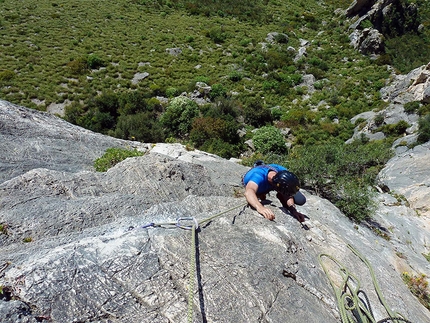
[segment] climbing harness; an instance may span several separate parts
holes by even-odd
[[[140,228],[160,227],[163,228],[180,228],[186,230],[191,230],[191,239],[190,260],[188,290],[188,298],[187,321],[189,323],[193,323],[193,303],[196,274],[196,262],[197,264],[196,251],[197,239],[196,234],[197,230],[203,225],[201,224],[207,224],[214,219],[231,211],[241,207],[245,208],[248,204],[248,202],[242,204],[238,205],[227,210],[216,214],[200,221],[193,217],[181,217],[176,220],[177,221],[156,223],[152,222],[142,226]],[[183,223],[186,221],[192,221],[190,224]],[[129,230],[133,230],[135,228],[130,226]]]
[[[389,316],[390,317],[377,321],[376,321],[367,296],[361,288],[361,284],[358,278],[349,272],[347,268],[340,263],[337,259],[327,254],[319,254],[319,262],[328,278],[333,289],[334,290],[337,301],[342,323],[353,323],[357,322],[362,323],[397,323],[401,322],[412,323],[412,322],[404,318],[399,314],[392,311],[387,304],[383,296],[377,281],[372,267],[366,258],[359,253],[354,247],[348,244],[348,248],[365,263],[369,270],[375,290],[379,299]],[[339,267],[339,273],[342,278],[341,286],[336,286],[334,282],[330,277],[328,269],[324,266],[323,261],[324,257],[329,259]]]

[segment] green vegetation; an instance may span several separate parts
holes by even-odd
[[[129,157],[135,157],[144,155],[144,153],[139,151],[135,149],[131,150],[119,148],[108,148],[103,156],[95,160],[94,165],[96,171],[101,172],[106,172],[110,168]]]
[[[340,15],[333,14],[337,8],[346,9],[352,2],[342,0],[289,2],[288,5],[277,0],[253,0],[242,2],[227,0],[152,1],[130,0],[84,2],[76,0],[23,0],[18,7],[13,0],[4,0],[0,9],[0,33],[2,40],[0,55],[0,97],[11,102],[45,111],[51,103],[67,103],[64,119],[91,130],[124,139],[146,142],[181,142],[191,149],[197,148],[227,158],[240,156],[245,150],[245,140],[254,139],[257,150],[256,157],[281,160],[298,172],[306,187],[332,200],[350,217],[358,221],[370,216],[370,192],[367,188],[388,155],[387,143],[366,143],[365,139],[352,145],[339,144],[352,137],[354,126],[349,119],[364,111],[379,111],[387,105],[380,98],[379,90],[391,75],[385,64],[392,64],[398,71],[406,72],[430,61],[430,20],[430,4],[424,0],[417,0],[418,12],[412,11],[391,18],[382,26],[387,32],[387,53],[376,60],[362,55],[349,45],[350,22]],[[420,117],[420,141],[429,139],[429,105],[407,106],[407,112],[419,111]],[[204,82],[212,87],[212,92],[200,93],[206,104],[198,106],[180,93],[196,91],[196,82]],[[384,125],[381,115],[378,119],[380,129],[390,137],[389,141],[403,134],[408,124]],[[113,152],[97,161],[105,171],[122,158]],[[290,128],[292,149],[287,152],[281,132],[285,128]],[[310,73],[317,80],[312,91],[303,82]],[[308,40],[306,55],[296,59],[303,40]],[[168,54],[170,48],[180,48],[177,55]],[[415,32],[418,22],[424,26],[419,35]],[[270,43],[266,38],[272,32],[277,32]],[[402,0],[399,5],[408,7],[410,0]],[[365,21],[361,27],[371,27],[372,21]],[[135,76],[146,75],[137,82]],[[382,150],[381,159],[374,156]],[[262,128],[253,134],[254,128]]]
[[[330,200],[347,216],[354,221],[359,222],[371,218],[374,207],[372,200],[372,192],[370,188],[374,183],[377,175],[392,155],[391,147],[388,143],[375,141],[364,143],[357,141],[348,145],[338,142],[294,148],[286,157],[271,155],[267,162],[277,162],[285,165],[300,178],[302,187]]]
[[[0,234],[2,234],[7,235],[8,233],[7,228],[8,226],[6,224],[0,223]]]
[[[419,129],[418,134],[417,143],[420,144],[424,143],[430,140],[430,114],[428,114],[424,117],[420,118],[419,123]]]
[[[265,126],[258,129],[255,133],[253,137],[253,141],[256,151],[266,155],[270,153],[279,154],[284,154],[287,152],[285,140],[282,134],[279,129],[272,126]]]
[[[161,116],[160,120],[162,124],[168,132],[170,136],[180,138],[184,138],[190,132],[192,124],[194,119],[199,116],[199,110],[198,106],[195,102],[188,98],[183,96],[179,96],[172,99],[167,107],[165,111]]]
[[[404,272],[402,276],[404,281],[412,293],[412,294],[416,296],[422,305],[423,305],[430,310],[430,293],[428,289],[428,283],[426,274],[415,275]]]
[[[331,143],[305,148],[298,149],[289,159],[288,165],[295,171],[305,184],[322,196],[330,200],[344,212],[349,217],[358,222],[365,219],[371,218],[373,207],[371,200],[372,192],[368,189],[374,182],[378,173],[384,166],[387,160],[392,157],[392,152],[389,145],[383,142],[376,142],[362,143],[357,141],[348,145]]]

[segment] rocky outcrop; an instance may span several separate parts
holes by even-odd
[[[370,140],[376,140],[385,138],[384,134],[377,130],[383,125],[393,125],[397,124],[401,121],[405,121],[409,126],[405,132],[405,136],[400,138],[393,143],[393,147],[401,154],[408,150],[407,145],[411,146],[416,142],[417,138],[419,116],[416,112],[410,111],[405,111],[404,105],[413,102],[424,104],[430,101],[430,63],[413,70],[406,75],[397,75],[393,74],[393,79],[388,85],[380,90],[381,98],[390,104],[385,109],[377,113],[373,111],[368,111],[353,117],[351,121],[354,125],[358,119],[365,119],[364,123],[357,126],[354,131],[354,135],[347,142],[349,143],[364,136]],[[380,119],[378,122],[375,120]]]
[[[346,17],[351,18],[353,22],[350,27],[353,31],[350,36],[352,46],[364,54],[380,54],[384,52],[384,37],[392,37],[402,35],[408,32],[418,32],[419,28],[418,9],[417,4],[410,4],[395,0],[355,0],[345,12]]]
[[[101,156],[106,149],[112,147],[135,148],[144,151],[151,145],[111,138],[80,128],[78,132],[76,127],[50,114],[17,106],[6,101],[0,100],[1,111],[0,116],[0,149],[4,154],[0,161],[0,183],[36,168],[45,167],[55,170],[74,172],[93,169],[92,165],[95,159]]]
[[[363,54],[379,54],[384,53],[385,49],[384,42],[384,38],[382,34],[378,30],[371,28],[366,28],[360,31],[356,30],[350,35],[351,45],[356,49]]]
[[[247,206],[242,196],[241,177],[248,167],[199,151],[190,151],[178,143],[135,146],[145,152],[144,156],[126,159],[105,173],[97,173],[92,170],[92,160],[101,155],[107,146],[124,146],[137,144],[91,133],[47,114],[15,106],[3,101],[0,105],[0,116],[8,115],[7,124],[1,118],[4,164],[0,189],[0,284],[3,292],[0,296],[0,315],[4,323],[45,322],[119,322],[201,322],[340,322],[339,313],[333,291],[319,261],[321,253],[334,256],[360,279],[362,289],[369,298],[376,320],[388,317],[375,292],[368,268],[346,245],[352,245],[370,262],[387,304],[412,322],[428,322],[430,314],[408,290],[400,276],[404,272],[429,274],[429,264],[422,254],[427,254],[430,235],[428,217],[424,214],[419,218],[411,207],[387,193],[378,194],[379,206],[374,218],[385,235],[377,234],[367,227],[353,224],[328,201],[303,191],[309,201],[299,210],[308,216],[304,227],[288,214],[273,195],[267,198],[276,215],[276,221],[267,221]],[[327,258],[321,258],[331,277],[339,282],[339,268]],[[401,190],[395,171],[390,173],[388,167],[385,185]],[[192,231],[176,227],[179,217],[181,226],[189,227],[199,220],[200,226],[193,239]],[[19,149],[14,128],[23,136],[19,142],[25,149]],[[49,153],[49,158],[38,157],[37,152]],[[30,149],[35,142],[39,149]],[[14,164],[19,171],[10,171]]]
[[[430,100],[429,93],[430,95],[430,62],[426,65],[424,65],[417,68],[405,75],[394,75],[393,81],[387,86],[381,89],[381,98],[386,101],[401,104],[403,104],[414,101],[419,101],[423,103],[428,103]]]

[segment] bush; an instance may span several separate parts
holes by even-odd
[[[383,114],[377,114],[374,119],[375,124],[378,126],[382,125],[385,119]]]
[[[413,102],[409,102],[404,105],[404,111],[409,114],[417,112],[420,106],[420,102],[418,101],[411,101]]]
[[[240,72],[236,71],[232,71],[229,75],[228,78],[233,82],[240,82],[238,81],[242,80],[243,76]]]
[[[169,134],[175,136],[182,138],[186,136],[191,129],[193,121],[199,114],[199,110],[197,104],[189,98],[183,96],[179,96],[172,99],[167,107],[165,112],[161,116],[160,120],[162,124],[166,129]]]
[[[212,138],[204,143],[201,147],[200,149],[207,152],[218,155],[219,156],[225,158],[238,157],[240,153],[241,149],[241,147],[237,145],[231,144],[222,140],[223,139],[216,138]]]
[[[424,117],[419,119],[419,126],[417,142],[418,144],[422,144],[428,142],[430,139],[430,114],[429,114]]]
[[[226,40],[227,36],[224,32],[221,27],[213,27],[207,32],[207,36],[215,43],[222,43]]]
[[[295,148],[288,156],[288,160],[285,164],[289,165],[290,169],[300,178],[302,186],[329,200],[338,207],[347,216],[357,222],[371,217],[373,210],[371,202],[371,192],[369,188],[373,185],[378,173],[393,154],[389,145],[383,142],[373,141],[366,144],[356,142],[347,145],[342,142],[335,142],[311,146]]]
[[[285,145],[285,140],[279,129],[272,126],[265,126],[258,129],[255,133],[253,137],[253,143],[255,148],[257,152],[264,154],[272,153],[279,154],[283,154],[287,152],[286,143]]]
[[[123,139],[132,140],[137,140],[142,142],[149,143],[163,142],[165,138],[164,137],[163,130],[161,125],[156,119],[156,115],[151,112],[142,112],[137,114],[131,115],[123,115],[118,118],[116,127],[114,133],[115,137]]]
[[[9,81],[15,76],[15,72],[9,70],[5,70],[0,72],[0,82],[5,82]]]
[[[425,274],[416,275],[412,275],[406,272],[405,271],[402,275],[403,280],[406,284],[412,293],[414,295],[418,298],[421,304],[425,306],[430,311],[430,293],[428,288],[428,284],[427,277]]]
[[[94,165],[96,171],[101,172],[106,172],[110,168],[129,157],[135,157],[144,155],[144,153],[137,150],[138,149],[131,150],[120,148],[108,148],[103,156],[95,160]]]
[[[245,104],[244,108],[244,112],[245,122],[257,128],[263,126],[272,122],[272,118],[270,108],[264,107],[261,101],[256,99]]]
[[[67,67],[68,67],[72,75],[81,75],[85,74],[88,70],[88,64],[85,58],[78,58],[80,59],[73,60],[67,63]]]
[[[217,118],[209,117],[198,118],[194,119],[191,132],[190,133],[190,138],[193,143],[198,147],[202,146],[205,142],[213,138],[221,138],[226,127],[225,121],[221,119]]]
[[[93,69],[97,69],[97,68],[105,66],[105,64],[103,60],[96,55],[94,54],[92,54],[88,56],[86,60],[88,68]]]
[[[407,121],[402,120],[395,124],[386,124],[375,130],[378,131],[382,131],[386,136],[397,137],[405,133],[406,129],[411,126],[406,122]]]
[[[210,99],[214,99],[218,97],[227,97],[227,90],[222,84],[218,83],[214,84],[213,83],[211,90],[209,94]]]
[[[371,213],[375,210],[375,206],[372,200],[372,192],[367,185],[357,181],[346,181],[341,184],[337,184],[337,195],[332,201],[347,217],[359,223],[370,218],[371,218]]]
[[[168,87],[166,90],[166,95],[168,98],[172,98],[179,95],[180,94],[178,89],[174,87]]]

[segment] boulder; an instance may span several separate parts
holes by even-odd
[[[363,54],[380,54],[384,52],[384,45],[383,41],[384,37],[378,30],[371,28],[367,28],[361,31],[355,31],[350,35],[351,43],[355,49],[359,51]]]

